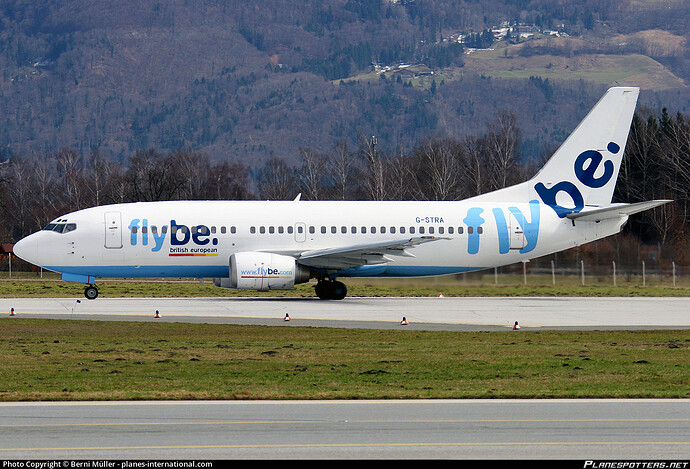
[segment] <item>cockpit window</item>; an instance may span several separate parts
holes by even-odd
[[[65,233],[76,230],[77,226],[75,223],[50,223],[42,230],[47,231],[53,231],[59,233]]]

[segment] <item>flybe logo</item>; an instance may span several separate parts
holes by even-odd
[[[540,182],[535,185],[535,189],[543,202],[551,207],[561,219],[570,213],[576,213],[580,211],[584,208],[584,199],[579,189],[571,181],[562,181],[549,188]],[[600,188],[607,184],[613,176],[615,169],[613,162],[609,160],[603,161],[603,171],[599,171],[602,175],[594,176],[602,163],[603,157],[600,152],[593,150],[587,150],[580,154],[576,159],[574,165],[575,175],[580,182],[586,186],[595,189]],[[557,196],[560,192],[564,192],[569,195],[575,208],[569,208],[559,205],[556,200]],[[614,142],[610,142],[607,146],[607,150],[611,153],[616,155],[620,150],[620,146]]]
[[[293,273],[292,270],[283,270],[263,267],[259,267],[254,269],[241,270],[241,278],[292,278]]]
[[[540,225],[540,204],[538,200],[531,200],[529,204],[529,215],[524,214],[520,208],[513,206],[508,207],[507,213],[501,208],[493,208],[492,212],[497,230],[499,254],[506,254],[513,250],[518,250],[523,254],[533,251],[537,247]],[[467,253],[472,254],[478,254],[480,249],[480,240],[484,232],[483,228],[485,224],[484,209],[479,207],[469,208],[463,220],[467,228]]]
[[[169,256],[217,256],[217,251],[218,238],[212,237],[209,227],[202,225],[189,227],[183,224],[178,224],[175,220],[171,220],[169,225],[157,226],[153,225],[149,226],[148,219],[131,219],[129,226],[131,246],[150,246],[152,252],[160,252],[169,236]]]

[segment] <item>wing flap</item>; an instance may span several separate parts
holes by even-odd
[[[617,204],[606,207],[589,210],[586,209],[576,213],[571,213],[565,216],[571,220],[587,221],[599,221],[612,218],[618,218],[631,215],[637,213],[654,208],[661,205],[671,202],[671,200],[654,200],[629,204]]]

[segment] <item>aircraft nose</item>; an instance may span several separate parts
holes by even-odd
[[[38,243],[35,234],[26,237],[20,240],[14,245],[13,250],[14,254],[27,262],[38,266],[37,259]]]

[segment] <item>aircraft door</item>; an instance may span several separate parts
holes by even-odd
[[[122,235],[121,212],[105,212],[105,248],[112,249],[117,249],[122,248]]]
[[[306,227],[305,223],[299,222],[295,224],[295,240],[298,242],[304,242],[306,239]]]
[[[522,226],[515,217],[515,215],[511,213],[509,217],[509,221],[510,225],[509,229],[510,235],[510,249],[521,249],[525,247],[525,235]]]

